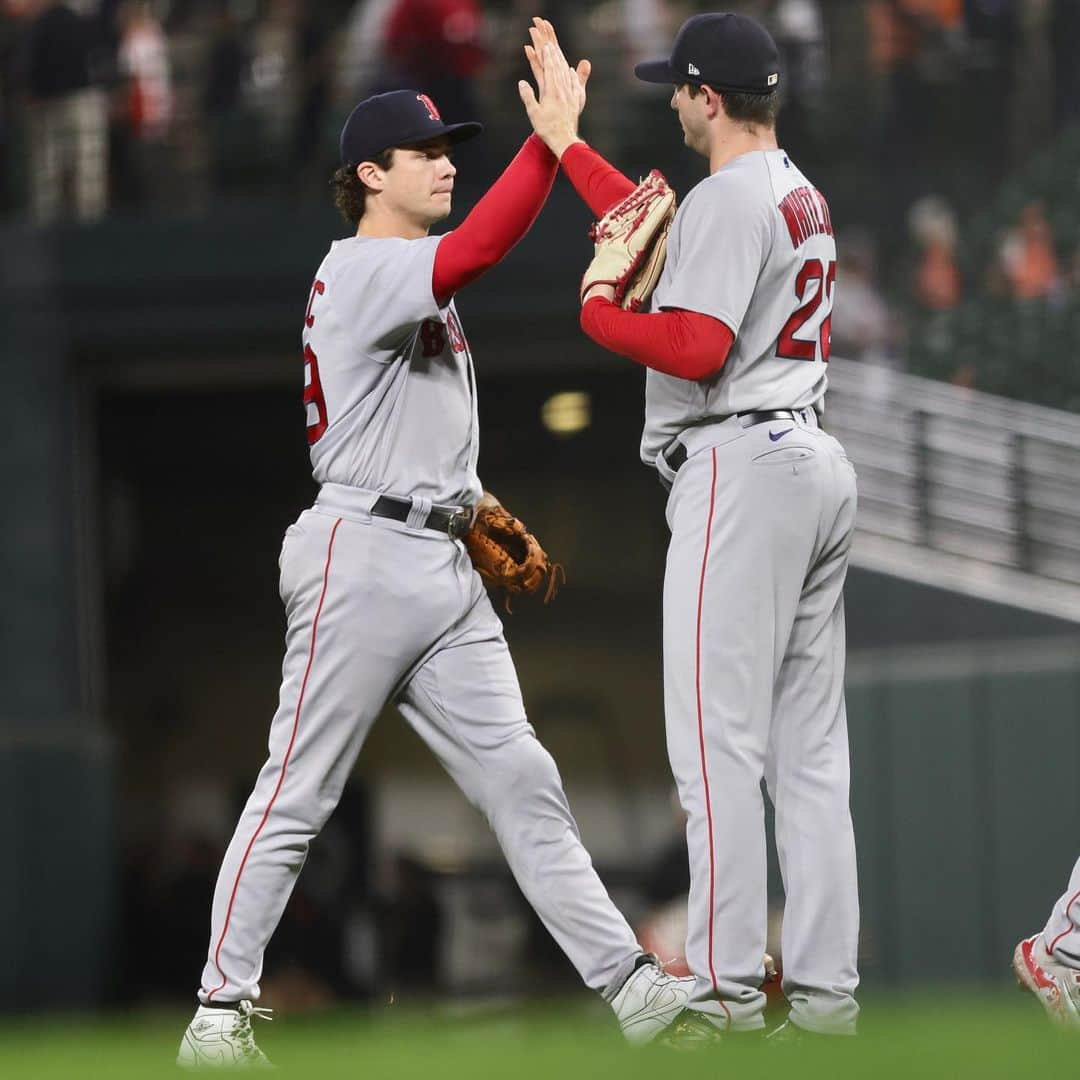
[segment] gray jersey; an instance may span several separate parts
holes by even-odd
[[[742,154],[694,187],[680,206],[670,231],[667,262],[650,309],[676,308],[699,312],[723,321],[736,336],[724,368],[713,377],[695,382],[648,370],[646,386],[646,417],[641,449],[643,461],[653,465],[657,454],[686,428],[733,413],[819,405],[826,391],[830,320],[836,269],[836,253],[828,205],[782,150]]]
[[[440,236],[417,239],[355,237],[334,242],[316,274],[303,327],[308,442],[315,480],[407,496],[422,496],[442,504],[475,504],[483,492],[477,476],[478,432],[475,380],[471,355],[452,301],[441,308],[432,294],[432,270]]]

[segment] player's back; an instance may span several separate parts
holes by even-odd
[[[748,370],[759,364],[763,386],[774,382],[792,388],[801,396],[803,386],[823,383],[830,349],[830,321],[836,278],[836,248],[830,211],[824,197],[781,150],[762,155],[770,178],[773,233],[772,248],[765,263],[743,325],[744,355],[735,356],[736,363]],[[783,360],[809,366],[799,378],[800,368],[783,364]],[[738,379],[739,367],[731,375]]]
[[[836,253],[828,204],[782,149],[743,154],[698,184],[685,198],[672,225],[667,265],[653,299],[653,309],[678,308],[705,313],[725,323],[736,336],[723,368],[714,377],[694,382],[650,371],[647,377],[646,425],[641,454],[647,462],[684,428],[735,413],[816,405],[824,395],[829,347],[829,322],[835,282]]]

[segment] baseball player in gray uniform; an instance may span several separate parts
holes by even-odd
[[[610,900],[579,838],[555,764],[526,719],[518,681],[498,618],[460,540],[484,494],[478,476],[478,418],[473,361],[452,296],[496,261],[527,231],[549,192],[558,164],[535,134],[459,228],[441,237],[428,232],[450,212],[454,174],[452,144],[479,133],[478,123],[445,124],[430,98],[414,90],[368,98],[354,109],[342,131],[338,202],[357,225],[356,235],[333,243],[315,275],[302,328],[308,441],[319,497],[286,532],[280,559],[280,589],[288,620],[280,702],[269,731],[269,753],[225,855],[213,902],[210,944],[195,1015],[180,1044],[182,1065],[263,1064],[252,1034],[264,950],[281,917],[312,840],[334,809],[363,742],[382,707],[391,700],[493,828],[519,886],[588,986],[604,994],[630,1041],[646,1042],[668,1026],[685,1004],[693,983],[668,976],[638,945],[629,926]],[[583,102],[586,71],[554,70],[547,77],[561,79],[559,94],[538,86],[540,114],[562,109],[573,127]]]
[[[666,265],[647,312],[624,311],[612,302],[613,289],[600,283],[582,297],[582,326],[596,341],[647,366],[642,456],[670,490],[666,514],[671,533],[662,600],[667,747],[687,823],[690,868],[687,961],[697,980],[690,1008],[678,1023],[689,1036],[763,1028],[762,960],[766,934],[766,849],[761,783],[764,778],[776,810],[776,837],[786,896],[782,938],[783,986],[792,1010],[782,1033],[854,1034],[858,913],[855,848],[849,806],[849,758],[844,697],[845,632],[842,594],[856,509],[856,476],[840,444],[819,423],[826,387],[837,254],[827,202],[775,140],[780,65],[776,46],[763,27],[741,14],[711,13],[692,17],[679,31],[670,57],[636,66],[641,80],[675,86],[672,101],[689,147],[708,159],[710,174],[685,196],[671,226]],[[634,186],[568,130],[551,127],[541,133],[596,214]]]
[[[1042,932],[1020,942],[1014,952],[1013,967],[1020,984],[1037,996],[1052,1020],[1063,1028],[1080,1031],[1080,859],[1074,867],[1068,888],[1055,905],[1046,926]]]

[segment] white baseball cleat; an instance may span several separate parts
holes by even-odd
[[[186,1068],[273,1068],[272,1064],[256,1045],[252,1028],[252,1017],[268,1020],[272,1019],[272,1010],[257,1007],[249,1000],[238,1002],[237,1008],[215,1008],[200,1005],[181,1041],[176,1064]]]
[[[621,1029],[628,1041],[636,1045],[648,1043],[666,1029],[687,1006],[696,981],[693,977],[676,977],[665,973],[656,958],[652,957],[632,972],[611,1002]]]
[[[1020,942],[1014,952],[1012,966],[1020,985],[1029,990],[1039,999],[1052,1021],[1064,1028],[1080,1031],[1080,971],[1059,962],[1047,951],[1041,933]]]

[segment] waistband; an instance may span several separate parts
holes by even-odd
[[[733,429],[732,438],[739,430],[765,423],[780,421],[800,422],[809,427],[815,428],[820,427],[816,410],[810,406],[800,409],[786,409],[754,411],[713,418],[684,430],[658,455],[673,475],[690,456],[706,446],[729,440],[717,439],[717,426],[727,426]]]
[[[420,496],[402,496],[332,483],[325,483],[321,486],[315,506],[349,518],[368,520],[372,517],[381,517],[401,522],[414,529],[426,529],[457,539],[463,537],[473,523],[474,507],[461,505],[434,504],[430,499]]]

